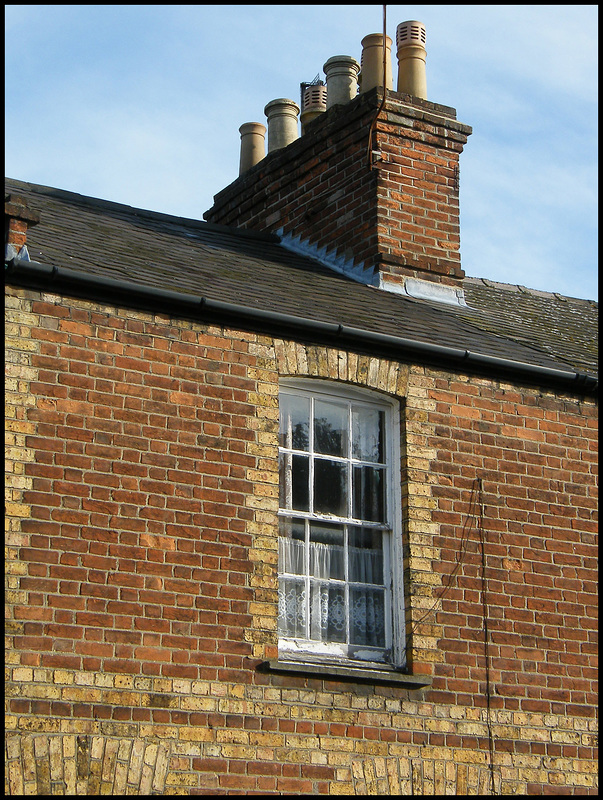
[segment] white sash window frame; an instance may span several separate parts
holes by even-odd
[[[399,399],[371,390],[320,379],[285,379],[280,382],[280,397],[307,398],[313,409],[316,402],[339,404],[350,414],[352,407],[380,411],[385,439],[381,460],[377,463],[353,456],[351,443],[345,456],[330,456],[333,462],[347,466],[348,500],[346,513],[323,513],[313,510],[313,464],[325,456],[313,452],[313,436],[308,432],[308,446],[305,452],[281,440],[279,448],[281,467],[281,503],[279,511],[281,533],[292,519],[299,530],[295,547],[279,533],[279,659],[354,664],[405,667],[405,629],[401,502],[400,449],[401,420]],[[345,561],[348,570],[352,560],[351,532],[360,527],[382,531],[382,580],[376,584],[383,589],[383,634],[380,629],[381,622],[375,622],[374,637],[383,635],[379,645],[350,642],[352,588],[361,615],[378,621],[381,611],[378,590],[371,592],[373,580],[365,578],[365,598],[357,582],[350,581],[348,572],[340,581],[328,580],[329,566],[317,568],[325,572],[325,582],[320,587],[324,595],[331,586],[337,602],[316,595],[316,569],[310,574],[309,559],[316,565],[320,559],[337,560],[336,547],[328,555],[323,545],[310,543],[312,525],[342,527],[348,557]],[[372,466],[376,472],[381,470],[385,481],[383,521],[356,519],[352,513],[352,472],[354,467]],[[292,635],[291,624],[283,620],[296,601],[286,597],[287,580],[301,587],[299,567],[292,573],[285,571],[284,562],[291,560],[293,549],[304,560],[303,585],[306,616],[301,626]],[[308,509],[292,509],[291,473],[293,458],[297,454],[308,459]],[[307,614],[328,602],[337,628],[343,603],[348,625],[345,641],[335,641],[322,631],[317,634],[316,610],[310,622]],[[364,553],[364,575],[370,575],[371,569]],[[338,586],[342,588],[341,595],[334,591]],[[304,527],[303,542],[299,532]],[[313,634],[307,635],[312,626]]]

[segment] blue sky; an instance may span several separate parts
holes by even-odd
[[[331,55],[348,54],[360,59],[362,37],[382,30],[382,5],[112,5],[10,5],[6,7],[6,176],[166,213],[201,219],[217,192],[237,177],[241,123],[264,120],[263,107],[278,96],[299,100],[299,83],[313,80]],[[426,24],[428,99],[456,108],[458,119],[474,128],[461,159],[461,258],[466,274],[592,300],[597,298],[597,6],[565,5],[387,5],[387,32],[394,40],[397,23],[414,18]]]

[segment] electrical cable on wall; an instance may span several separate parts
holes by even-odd
[[[483,483],[481,478],[476,478],[479,514],[477,516],[477,528],[480,545],[482,568],[482,587],[481,591],[482,605],[484,638],[486,711],[486,722],[488,731],[489,751],[490,785],[491,794],[495,794],[494,771],[494,744],[492,726],[490,660],[489,646],[490,642],[488,623],[487,583],[486,572],[484,517]]]
[[[488,734],[490,785],[490,793],[495,795],[494,760],[494,740],[492,723],[490,662],[490,639],[488,622],[487,583],[485,545],[483,484],[481,478],[476,478],[472,487],[469,502],[469,509],[462,528],[460,546],[456,564],[449,576],[448,581],[427,612],[412,625],[410,636],[414,634],[418,626],[424,622],[436,609],[451,587],[463,563],[468,550],[469,536],[473,522],[476,521],[476,529],[481,557],[481,594],[484,640],[485,674],[486,722]]]
[[[475,516],[475,508],[478,504],[478,493],[475,486],[472,489],[469,504],[469,510],[464,522],[461,534],[459,553],[456,564],[449,576],[447,584],[436,598],[433,604],[420,619],[415,622],[411,628],[410,635],[414,634],[418,626],[423,623],[426,618],[430,616],[450,589],[467,553],[467,548],[469,540],[469,534],[471,530],[471,525]]]
[[[367,158],[368,167],[372,169],[373,164],[372,157],[373,133],[378,118],[385,104],[387,88],[386,67],[387,60],[386,31],[387,18],[386,11],[386,5],[383,5],[383,39],[382,43],[383,61],[383,70],[382,77],[383,87],[383,96],[378,110],[371,124],[368,137]]]

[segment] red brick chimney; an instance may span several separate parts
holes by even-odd
[[[10,249],[14,256],[26,245],[28,228],[33,226],[39,223],[40,218],[38,213],[29,209],[26,200],[21,195],[9,194],[5,196],[5,246],[7,250],[7,256]]]
[[[271,153],[214,197],[214,206],[203,215],[208,222],[286,234],[337,256],[363,263],[366,270],[374,270],[373,283],[400,292],[406,278],[417,278],[458,288],[464,275],[460,265],[459,234],[459,156],[472,129],[456,120],[455,110],[408,94],[388,90],[382,106],[383,90],[377,86],[344,104],[331,107],[307,125],[302,137]]]

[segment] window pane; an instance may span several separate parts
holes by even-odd
[[[384,591],[380,590],[354,587],[350,589],[350,640],[352,644],[357,644],[378,647],[385,647],[385,622]]]
[[[352,409],[352,456],[360,460],[384,463],[384,412],[374,409],[357,407]]]
[[[353,470],[353,518],[369,521],[383,522],[385,518],[384,510],[385,506],[384,499],[384,491],[385,485],[383,469],[364,466],[355,466]]]
[[[368,528],[352,527],[349,533],[349,581],[383,585],[383,533],[378,530]]]
[[[314,444],[315,452],[328,455],[347,456],[347,407],[324,402],[316,400],[315,404],[314,421]]]
[[[316,459],[314,463],[314,511],[318,513],[347,516],[348,511],[347,494],[347,464],[323,459]]]
[[[284,636],[306,638],[305,616],[306,612],[306,598],[305,581],[301,580],[279,577],[279,606],[278,629],[279,633]]]
[[[340,585],[312,581],[310,587],[310,639],[325,642],[345,642],[347,637],[347,627],[344,588]]]
[[[305,560],[305,526],[303,521],[286,518],[281,518],[279,525],[279,573],[297,574],[301,575],[306,573]]]
[[[344,580],[345,576],[344,555],[344,531],[342,526],[325,523],[310,523],[310,575],[319,578]]]
[[[279,477],[279,502],[281,508],[303,511],[309,511],[309,457],[280,452]]]
[[[309,433],[310,399],[303,397],[297,397],[293,395],[283,394],[279,398],[280,412],[280,430],[279,443],[281,447],[307,451],[309,447]]]

